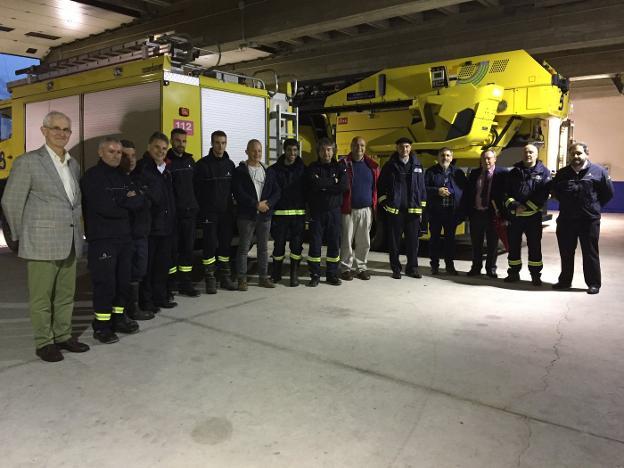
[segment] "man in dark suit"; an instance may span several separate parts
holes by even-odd
[[[480,276],[483,262],[483,243],[485,238],[487,246],[486,266],[486,275],[492,278],[497,278],[496,268],[498,241],[498,236],[494,225],[495,218],[501,205],[500,200],[503,191],[506,170],[496,166],[496,154],[493,150],[489,149],[482,152],[480,159],[480,168],[471,171],[463,198],[463,213],[468,216],[473,255],[472,266],[467,276]]]
[[[38,149],[24,154],[15,160],[2,200],[2,208],[11,229],[13,241],[19,241],[19,256],[27,260],[30,311],[36,346],[36,353],[43,361],[54,362],[63,360],[60,348],[72,352],[86,352],[90,347],[73,339],[71,322],[73,310],[76,278],[76,258],[82,254],[83,241],[81,195],[78,181],[80,170],[79,165],[66,150],[72,132],[70,119],[60,112],[52,111],[44,118],[41,131],[45,138],[45,144]]]

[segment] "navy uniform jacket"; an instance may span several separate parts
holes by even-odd
[[[204,157],[195,163],[194,186],[201,215],[203,221],[215,214],[232,213],[233,209],[232,182],[235,169],[235,165],[230,158],[227,152],[220,158],[215,157],[211,148],[208,155]]]
[[[400,165],[402,164],[397,153],[395,152],[387,163],[382,168],[378,183],[378,201],[386,211],[397,215],[403,198],[402,188],[404,185],[401,180],[402,176]],[[410,192],[406,194],[408,213],[422,215],[423,209],[427,203],[427,195],[423,168],[415,153],[410,153],[408,165],[411,165],[411,175],[410,182],[407,188]]]
[[[343,194],[348,188],[348,182],[346,172],[344,166],[332,159],[331,163],[323,164],[318,160],[308,166],[306,173],[306,181],[308,193],[308,203],[311,213],[319,213],[341,208]]]
[[[558,199],[560,206],[560,213],[558,219],[565,220],[593,220],[600,219],[602,207],[614,196],[614,187],[606,169],[596,164],[589,162],[588,166],[577,174],[569,165],[558,171],[552,182],[552,192],[554,197]]]
[[[551,177],[549,170],[539,159],[534,166],[529,168],[525,167],[522,161],[516,163],[508,173],[506,179],[504,195],[504,205],[507,212],[514,217],[515,211],[520,205],[524,205],[528,209],[518,216],[531,216],[540,212],[548,199]]]
[[[167,167],[171,173],[176,207],[176,213],[179,218],[195,218],[199,209],[195,195],[193,182],[194,176],[194,167],[195,163],[192,154],[184,152],[180,157],[173,149],[169,149],[167,156]]]
[[[268,168],[268,172],[273,172],[281,192],[280,198],[275,207],[276,211],[288,212],[282,214],[305,215],[305,173],[306,167],[301,158],[297,157],[291,165],[287,165],[283,162],[285,158],[283,154],[277,162]]]
[[[176,215],[171,173],[165,168],[164,172],[161,174],[154,161],[147,152],[137,164],[141,178],[146,187],[146,195],[149,199],[151,203],[151,224],[150,235],[155,236],[167,236],[172,234],[174,229]]]
[[[258,197],[255,186],[251,178],[246,162],[241,162],[235,172],[233,183],[234,192],[234,196],[237,202],[237,217],[250,220],[267,220],[269,219],[280,196],[280,190],[274,172],[270,171],[265,168],[265,180],[260,199]],[[262,200],[266,200],[270,209],[267,213],[260,213],[257,209],[257,203]]]
[[[425,171],[425,181],[427,192],[427,211],[430,213],[435,213],[445,209],[441,207],[442,199],[438,192],[441,187],[445,187],[445,174],[441,164],[436,164]],[[452,181],[453,187],[453,209],[459,210],[461,203],[463,192],[467,184],[467,179],[463,171],[452,164],[449,168],[450,173],[449,176]]]
[[[130,178],[116,167],[112,167],[100,160],[95,166],[87,170],[81,181],[82,202],[85,224],[85,231],[88,241],[108,239],[131,240],[131,229],[130,214],[131,210],[139,210],[144,204],[144,197],[139,193],[132,197],[126,197],[131,188],[132,182]]]

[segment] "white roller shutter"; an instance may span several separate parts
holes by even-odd
[[[227,151],[230,157],[236,164],[247,159],[245,152],[247,142],[251,139],[256,139],[263,143],[263,157],[266,161],[266,127],[267,123],[266,102],[264,98],[238,94],[231,92],[202,88],[201,93],[202,123],[202,151],[204,156],[208,154],[211,146],[210,136],[213,131],[222,129],[227,135]]]
[[[137,149],[137,154],[139,158],[146,149],[148,139],[153,132],[161,130],[161,105],[160,82],[154,82],[145,84],[84,94],[84,132],[85,164],[86,168],[93,166],[98,161],[97,144],[102,137],[110,136],[133,141]]]
[[[82,149],[80,145],[80,97],[77,95],[62,98],[26,104],[26,130],[25,134],[26,140],[26,151],[30,151],[39,148],[45,143],[45,139],[40,129],[42,125],[43,118],[51,111],[58,111],[63,113],[71,119],[73,133],[71,134],[67,148],[71,156],[81,162]]]

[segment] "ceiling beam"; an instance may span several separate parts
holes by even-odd
[[[140,39],[151,34],[172,30],[189,35],[203,47],[214,47],[219,43],[223,51],[237,49],[244,36],[244,42],[271,43],[318,33],[354,27],[361,24],[383,20],[391,17],[407,15],[467,2],[471,0],[364,0],[341,2],[333,0],[307,0],[298,2],[294,10],[292,0],[275,0],[251,3],[242,10],[231,0],[215,0],[208,2],[201,0],[194,0],[175,5],[171,6],[180,10],[152,20],[63,45],[52,49],[46,60],[52,61],[60,58],[83,54],[101,48]]]
[[[557,59],[555,51],[578,51],[589,48],[624,47],[624,11],[618,1],[596,0],[558,7],[530,10],[520,9],[510,16],[503,7],[494,8],[497,17],[492,14],[484,17],[482,12],[476,11],[425,22],[419,25],[407,25],[357,38],[346,38],[326,44],[320,43],[303,47],[290,53],[252,63],[234,65],[233,69],[245,73],[252,73],[257,68],[271,67],[281,74],[296,75],[299,80],[309,80],[348,75],[390,67],[401,66],[524,48],[531,53],[546,57],[555,57],[551,64],[567,76],[590,65],[579,55],[567,60]],[[606,54],[593,53],[593,68],[611,72],[624,72],[624,55],[613,50]],[[531,25],[532,34],[526,34],[527,25]],[[444,35],[438,34],[441,29],[445,31]]]

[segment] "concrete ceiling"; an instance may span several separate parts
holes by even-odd
[[[332,77],[360,74],[385,68],[522,48],[548,61],[561,73],[567,76],[620,73],[624,71],[624,11],[621,0],[347,0],[339,2],[332,0],[201,0],[99,1],[85,0],[80,2],[91,16],[120,15],[104,8],[135,8],[136,17],[125,17],[127,24],[107,31],[85,30],[91,36],[52,47],[44,61],[52,62],[94,52],[104,47],[114,47],[146,38],[150,35],[172,31],[189,39],[200,49],[202,62],[248,74],[267,74],[268,80],[274,71],[283,79],[322,80]],[[76,3],[69,0],[1,0],[16,7],[26,3],[56,4],[63,2]]]

